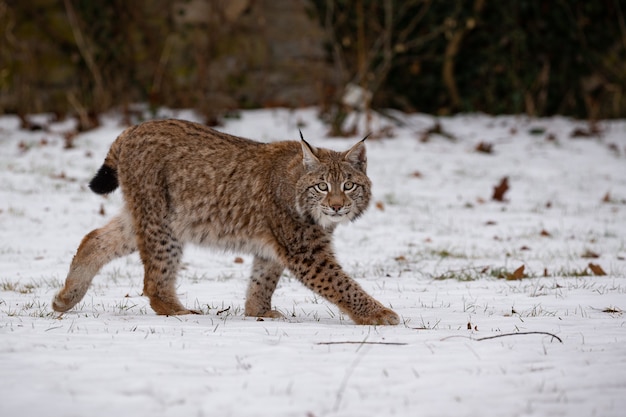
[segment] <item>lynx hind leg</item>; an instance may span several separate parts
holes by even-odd
[[[182,305],[176,293],[176,280],[184,247],[173,235],[169,227],[165,225],[143,227],[143,232],[138,234],[138,243],[140,255],[144,266],[144,295],[148,297],[152,308],[158,315],[170,315],[199,314],[198,311],[188,309]]]
[[[137,248],[133,229],[126,212],[124,212],[111,220],[106,226],[92,231],[84,237],[72,261],[64,286],[53,298],[52,307],[56,312],[65,312],[75,306],[85,295],[94,277],[104,265],[116,258],[133,253]]]
[[[275,310],[271,310],[271,299],[284,268],[280,263],[257,256],[254,258],[251,275],[246,297],[245,312],[245,316],[276,318],[284,318],[283,314]]]

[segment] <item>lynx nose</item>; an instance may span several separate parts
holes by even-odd
[[[341,204],[331,204],[331,209],[336,213],[340,211],[343,207],[343,205]]]

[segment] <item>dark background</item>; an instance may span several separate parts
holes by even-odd
[[[342,117],[348,109],[342,101],[347,85],[354,84],[371,93],[362,97],[364,108],[392,108],[443,115],[459,112],[483,112],[493,114],[563,115],[591,119],[626,117],[626,0],[569,1],[565,0],[381,1],[359,0],[131,0],[0,0],[0,113],[52,112],[61,116],[77,113],[86,129],[101,112],[116,109],[130,113],[133,103],[195,109],[211,124],[219,122],[220,117],[236,109],[280,106],[295,107],[315,105],[340,129]]]

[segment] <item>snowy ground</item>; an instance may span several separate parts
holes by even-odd
[[[72,122],[46,124],[46,115],[34,120],[47,125],[47,131],[22,131],[16,117],[0,115],[0,415],[5,416],[370,416],[623,416],[626,405],[626,247],[626,121],[601,122],[602,137],[569,137],[588,125],[562,118],[540,119],[471,115],[440,119],[441,127],[457,140],[437,134],[419,140],[435,124],[431,116],[395,114],[396,123],[377,118],[376,126],[393,125],[394,138],[368,141],[369,167],[376,203],[360,221],[336,230],[335,248],[345,268],[375,297],[402,315],[403,324],[392,327],[358,326],[289,276],[283,276],[273,302],[289,319],[257,321],[242,315],[250,258],[193,248],[187,250],[179,288],[183,302],[206,313],[198,316],[156,317],[141,293],[142,268],[137,255],[113,262],[103,270],[81,304],[61,317],[51,311],[50,300],[62,283],[81,237],[114,215],[121,203],[119,191],[107,198],[94,195],[85,186],[100,165],[111,141],[124,129],[114,115],[104,119],[102,127],[73,138],[73,149],[64,149],[64,134],[73,128]],[[298,111],[272,110],[242,112],[240,119],[228,120],[220,130],[265,141],[296,139],[298,126],[314,145],[346,150],[355,139],[324,139],[326,130],[312,108]],[[505,175],[511,185],[502,202],[492,201],[493,189]],[[475,150],[480,142],[493,145],[491,155]],[[588,264],[598,265],[607,275],[596,275]],[[563,341],[546,334],[515,334],[527,332],[550,332]],[[191,118],[190,112],[179,112],[176,117]]]

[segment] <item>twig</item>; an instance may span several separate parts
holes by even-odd
[[[231,308],[231,306],[228,306],[227,308],[217,311],[216,315],[220,315],[226,312],[229,312]]]
[[[65,0],[64,2],[67,15],[76,45],[86,64],[93,77],[94,83],[95,83],[94,100],[97,103],[104,100],[104,82],[102,74],[97,65],[94,56],[91,46],[83,35],[79,23],[78,18],[70,0]]]
[[[398,342],[377,342],[357,341],[341,341],[337,342],[319,342],[315,344],[320,345],[334,345],[347,344],[368,345],[386,345],[399,346],[408,345],[408,343]]]
[[[483,337],[479,338],[473,338],[469,336],[459,335],[455,335],[442,338],[441,341],[449,339],[458,337],[467,338],[471,340],[480,341],[498,338],[503,337],[521,335],[528,335],[537,334],[550,336],[555,339],[556,339],[561,343],[563,343],[562,339],[554,334],[547,332],[533,331],[528,332],[521,332],[500,334],[496,335]]]

